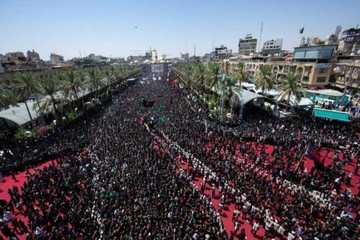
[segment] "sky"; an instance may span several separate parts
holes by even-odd
[[[188,52],[193,54],[195,47],[197,56],[211,51],[215,47],[223,44],[237,52],[237,47],[239,39],[250,33],[259,39],[261,22],[263,22],[263,41],[276,38],[283,38],[283,48],[291,50],[300,43],[299,29],[304,26],[304,36],[318,36],[323,39],[335,31],[336,25],[341,25],[345,28],[354,27],[360,23],[360,0],[304,0],[300,1],[288,0],[112,0],[0,0],[0,54],[12,51],[25,51],[33,49],[38,52],[43,59],[47,60],[52,52],[63,55],[66,59],[83,56],[93,53],[111,57],[125,57],[129,55],[143,55],[145,51],[151,48],[157,50],[159,54],[165,54],[170,57],[179,56],[180,52]]]

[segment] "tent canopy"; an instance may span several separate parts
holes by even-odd
[[[339,97],[344,95],[345,94],[341,92],[336,90],[330,89],[321,89],[317,90],[305,90],[310,93],[323,95],[335,97]]]
[[[0,118],[8,119],[9,120],[19,125],[22,125],[30,121],[30,118],[26,108],[25,103],[18,103],[17,106],[12,106],[7,109],[1,111],[0,114]],[[33,119],[38,118],[39,114],[34,108],[36,102],[31,100],[28,100],[27,102],[29,109],[31,115]]]
[[[246,89],[242,89],[238,87],[234,87],[233,89],[234,95],[235,93],[238,97],[242,105],[244,105],[255,99],[259,98],[263,98],[265,97],[261,95],[247,90]]]

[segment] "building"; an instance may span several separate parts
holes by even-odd
[[[0,63],[4,62],[6,58],[5,57],[4,55],[0,54]]]
[[[88,55],[87,58],[89,60],[94,63],[104,63],[108,62],[108,58],[100,55],[96,55],[92,53]]]
[[[273,55],[280,54],[282,50],[283,40],[281,39],[270,39],[272,40],[265,41],[263,45],[262,52],[263,55]]]
[[[130,55],[132,56],[128,56],[127,58],[127,62],[133,64],[139,64],[143,63],[146,59],[145,56],[140,55],[136,56]]]
[[[232,51],[225,46],[224,45],[220,45],[222,46],[215,48],[214,54],[214,58],[217,60],[222,60],[227,58],[231,56]]]
[[[296,73],[302,85],[311,88],[322,88],[329,84],[329,80],[331,72],[331,64],[324,63],[304,62],[297,62],[289,63],[282,61],[278,62],[245,62],[244,67],[245,72],[249,74],[250,77],[255,78],[256,74],[259,70],[261,66],[266,65],[271,66],[273,76],[275,81],[282,82],[290,72]]]
[[[151,61],[154,63],[158,62],[158,55],[156,50],[151,50]]]
[[[314,46],[310,46],[298,47],[294,49],[294,61],[301,62],[311,62],[330,63],[334,59],[336,51],[337,46],[335,45],[318,45]]]
[[[60,55],[54,54],[56,53],[51,53],[50,57],[50,61],[52,65],[62,65],[60,64],[64,63],[64,57]]]
[[[23,52],[10,52],[6,54],[5,53],[4,62],[11,62],[17,64],[23,63],[27,60]]]
[[[145,53],[145,59],[150,61],[151,59],[152,53],[151,55],[151,50],[146,52]]]
[[[189,53],[181,53],[180,55],[180,59],[185,62],[189,62],[189,58],[190,59]]]
[[[251,55],[255,53],[256,53],[257,41],[257,39],[252,37],[251,33],[250,35],[249,33],[244,39],[240,39],[239,42],[238,48],[239,50],[239,54],[242,55]]]
[[[344,55],[360,55],[360,28],[349,28],[351,29],[344,30],[341,37],[338,50],[339,50],[339,54]]]
[[[160,74],[164,73],[165,65],[165,64],[158,63],[156,64],[151,64],[151,72],[154,74]]]
[[[27,51],[27,60],[28,62],[37,63],[41,62],[41,59],[39,54],[33,50],[31,51]]]
[[[342,89],[346,88],[355,89],[355,88],[359,89],[360,87],[360,56],[359,59],[355,60],[351,59],[352,60],[340,60],[336,63],[334,65],[330,82],[332,85]]]
[[[271,67],[273,77],[275,81],[279,83],[286,79],[286,77],[290,72],[294,73],[298,76],[299,80],[304,87],[313,88],[323,88],[329,84],[335,58],[336,45],[325,45],[321,46],[311,46],[295,48],[293,56],[271,56],[267,57],[261,56],[256,56],[250,57],[243,61],[244,65],[244,70],[248,75],[250,79],[255,78],[257,73],[263,65],[267,65]],[[234,63],[230,62],[230,64],[235,65],[236,61]],[[289,60],[291,57],[292,61]]]

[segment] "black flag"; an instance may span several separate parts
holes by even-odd
[[[302,27],[299,31],[300,34],[303,34],[304,30],[304,27]]]

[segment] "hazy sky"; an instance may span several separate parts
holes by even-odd
[[[68,58],[87,55],[92,53],[115,57],[123,57],[136,54],[143,54],[146,49],[153,48],[157,49],[160,54],[166,54],[170,56],[178,56],[180,52],[192,52],[196,44],[197,54],[209,52],[217,45],[224,44],[236,51],[239,38],[250,32],[257,38],[260,34],[260,22],[264,22],[263,40],[274,38],[284,38],[284,49],[292,49],[299,41],[298,31],[301,26],[305,27],[304,35],[325,37],[334,31],[337,25],[341,25],[346,28],[360,24],[360,0],[305,0],[299,1],[289,0],[146,0],[9,0],[0,0],[0,53],[5,53],[11,51],[25,51],[29,49],[34,49],[39,52],[42,58],[47,59],[52,51]]]

